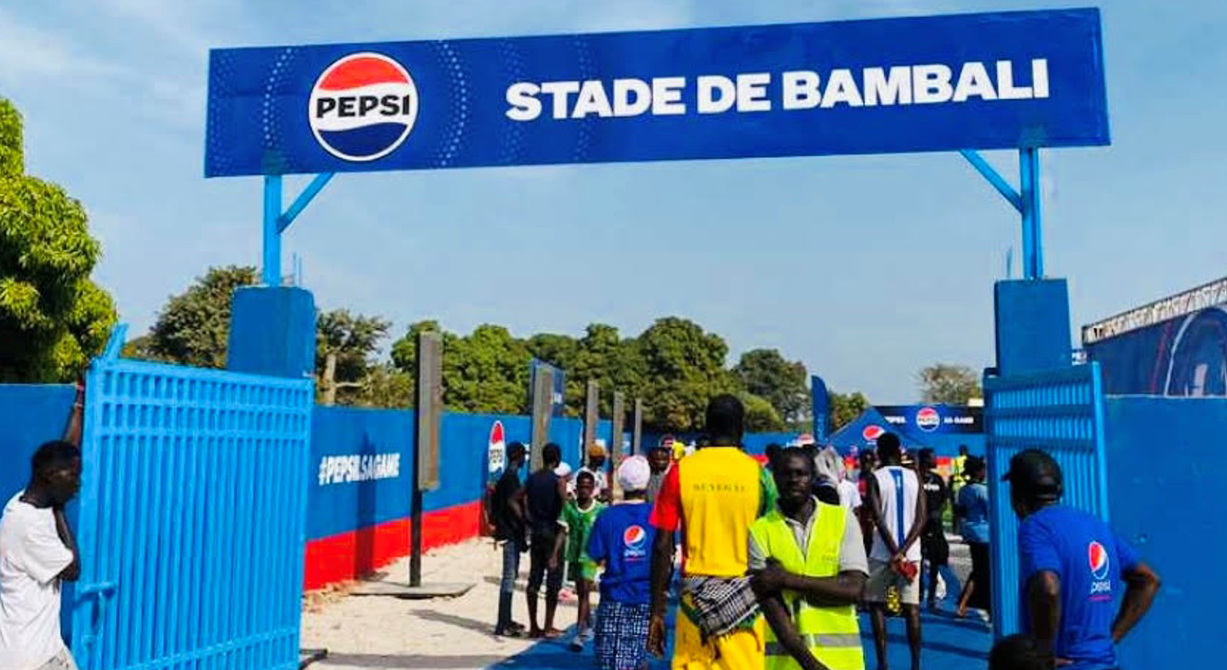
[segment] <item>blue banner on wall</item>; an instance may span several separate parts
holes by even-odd
[[[756,157],[1102,145],[1109,143],[1099,12],[1094,8],[780,25],[578,35],[225,49],[211,51],[205,170],[207,176]]]
[[[1217,306],[1125,333],[1085,346],[1089,359],[1100,363],[1105,393],[1114,395],[1227,396],[1227,306]]]
[[[929,434],[976,434],[983,433],[983,408],[944,404],[896,406],[876,406],[875,408],[891,426],[900,427],[920,437]]]

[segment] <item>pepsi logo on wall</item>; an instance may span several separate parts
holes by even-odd
[[[934,407],[924,407],[917,411],[915,421],[917,427],[926,432],[932,432],[936,430],[940,427],[942,420],[940,413]]]
[[[334,156],[346,161],[359,162],[375,160],[391,153],[407,139],[414,126],[418,110],[418,93],[413,79],[405,68],[392,58],[377,53],[361,52],[340,58],[327,67],[318,78],[311,92],[308,109],[310,127],[319,145]]]
[[[904,430],[913,426],[925,433],[948,434],[979,434],[983,432],[983,408],[959,405],[931,404],[927,405],[892,406],[875,406],[876,410],[893,426],[897,426]]]
[[[493,424],[490,431],[488,445],[488,473],[492,475],[501,473],[505,467],[506,463],[506,455],[505,434],[504,427],[501,421],[496,420]]]

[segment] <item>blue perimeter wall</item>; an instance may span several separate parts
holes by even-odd
[[[1116,531],[1135,545],[1143,557],[1158,573],[1164,584],[1150,613],[1121,646],[1121,668],[1220,668],[1225,647],[1219,614],[1226,593],[1216,568],[1227,553],[1227,538],[1222,521],[1222,495],[1227,489],[1227,468],[1222,467],[1222,436],[1227,435],[1227,400],[1220,398],[1168,398],[1148,396],[1108,396],[1105,409],[1110,520]]]

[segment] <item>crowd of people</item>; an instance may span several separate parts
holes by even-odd
[[[611,488],[602,447],[591,445],[585,467],[571,473],[555,444],[542,445],[539,468],[522,478],[528,450],[520,443],[509,444],[506,469],[492,490],[488,520],[504,554],[495,634],[558,639],[557,609],[564,580],[572,584],[579,604],[571,649],[581,653],[591,646],[600,670],[645,670],[650,655],[665,655],[667,604],[677,600],[671,664],[674,669],[863,670],[859,607],[870,611],[878,668],[885,670],[887,615],[904,616],[913,669],[921,668],[920,600],[925,577],[929,604],[934,604],[940,577],[951,592],[958,579],[951,570],[943,515],[952,500],[959,530],[970,547],[972,569],[959,598],[960,615],[969,607],[990,608],[988,491],[983,460],[961,453],[950,483],[936,471],[933,453],[922,450],[911,460],[894,434],[881,435],[874,451],[860,452],[855,483],[835,450],[811,444],[770,448],[765,466],[741,449],[745,409],[734,395],[713,397],[706,410],[706,436],[690,451],[667,441],[617,464]],[[1061,504],[1065,489],[1061,467],[1047,452],[1033,448],[1013,455],[1003,480],[1009,482],[1011,507],[1021,521],[1017,532],[1023,634],[1002,639],[990,653],[989,670],[1104,670],[1116,668],[1115,646],[1142,620],[1159,590],[1159,578],[1132,546],[1097,517]],[[0,522],[0,670],[76,670],[60,631],[60,584],[77,579],[81,561],[63,509],[78,494],[81,478],[79,396],[64,439],[43,444],[33,456],[29,484],[5,505]],[[515,584],[525,552],[529,557],[528,626],[512,620]],[[599,603],[594,613],[590,601],[599,584]]]
[[[869,611],[877,668],[887,669],[887,619],[904,618],[913,669],[922,667],[921,600],[936,611],[943,592],[958,599],[950,614],[964,618],[970,610],[987,623],[991,618],[990,523],[985,461],[962,448],[947,479],[930,449],[907,453],[896,434],[885,433],[848,468],[836,450],[807,441],[767,447],[765,464],[741,450],[745,410],[735,396],[714,397],[706,410],[705,435],[692,450],[670,438],[615,465],[619,496],[604,483],[604,449],[590,447],[587,466],[572,476],[556,444],[543,445],[539,469],[521,478],[528,449],[516,442],[508,448],[508,465],[491,496],[491,525],[505,556],[496,635],[560,638],[555,618],[564,571],[580,603],[571,650],[581,652],[591,645],[600,670],[645,670],[651,655],[664,657],[668,635],[673,634],[672,668],[860,670],[866,667],[858,612]],[[1008,475],[1012,507],[1019,518],[1024,634],[1001,639],[990,656],[991,670],[1027,670],[1058,667],[1082,670],[1115,669],[1115,645],[1143,618],[1158,590],[1158,578],[1123,539],[1095,517],[1060,504],[1063,488],[1061,469],[1048,453],[1028,449],[1012,458]],[[520,555],[529,553],[528,626],[510,616]],[[962,584],[950,564],[949,531],[960,533],[970,552],[971,571]],[[665,630],[669,602],[678,604],[674,631]],[[545,617],[538,621],[538,601],[545,583]],[[599,582],[600,602],[594,614],[589,601]]]

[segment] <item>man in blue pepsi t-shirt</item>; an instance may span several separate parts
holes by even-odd
[[[624,493],[624,502],[605,508],[598,517],[590,533],[588,548],[589,558],[604,565],[601,581],[601,601],[598,609],[595,652],[597,670],[621,670],[646,668],[652,550],[656,532],[650,521],[652,507],[645,502],[652,469],[644,456],[631,456],[623,461],[617,472],[617,479]]]
[[[1141,561],[1135,550],[1098,517],[1058,504],[1063,494],[1062,471],[1054,459],[1045,452],[1032,449],[1015,455],[1003,480],[1011,482],[1011,505],[1022,521],[1018,533],[1022,590],[1022,629],[1034,637],[1055,665],[1070,670],[1109,670],[1117,668],[1115,645],[1140,621],[1150,607],[1159,587],[1159,577]]]

